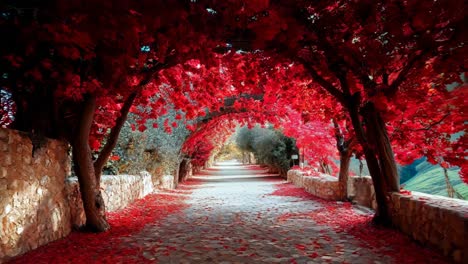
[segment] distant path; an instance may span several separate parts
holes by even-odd
[[[108,233],[96,235],[75,233],[63,240],[48,245],[17,259],[17,263],[284,263],[445,263],[439,255],[416,245],[404,236],[393,230],[377,229],[368,224],[370,215],[356,211],[349,203],[326,202],[313,197],[276,176],[267,174],[257,166],[246,166],[232,162],[224,162],[195,176],[178,190],[152,195],[126,211],[111,215],[113,229]]]

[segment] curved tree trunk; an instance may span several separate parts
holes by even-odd
[[[98,157],[94,163],[95,177],[99,188],[102,171],[110,156],[117,143],[121,130],[124,125],[131,107],[138,93],[134,92],[128,96],[120,110],[120,115],[117,119],[115,124],[110,133],[107,139],[106,143],[100,152]]]
[[[341,89],[337,89],[334,85],[326,80],[306,61],[303,65],[307,68],[313,79],[347,108],[349,113],[356,136],[363,149],[369,170],[373,181],[378,208],[373,221],[387,225],[391,225],[391,214],[389,210],[389,192],[394,191],[399,191],[399,184],[395,161],[385,125],[379,113],[372,102],[366,103],[365,107],[361,107],[362,99],[359,91],[351,95],[351,90],[348,84],[346,64],[339,59],[332,62],[334,67],[329,68],[334,72],[340,83]],[[375,90],[371,83],[369,87],[365,87],[371,91]],[[370,84],[363,82],[364,87]],[[398,87],[398,81],[394,84]],[[360,118],[363,117],[363,122]]]
[[[385,180],[388,187],[388,191],[393,192],[398,192],[400,189],[399,177],[393,150],[392,149],[390,141],[385,124],[374,104],[369,102],[365,106],[362,110],[364,119],[367,128],[366,132],[367,138],[372,147],[374,146],[378,154],[379,163]]]
[[[179,169],[179,182],[183,182],[188,178],[189,174],[190,160],[184,158],[180,164]]]
[[[86,228],[94,232],[102,232],[108,230],[110,227],[106,220],[104,203],[99,186],[96,180],[94,167],[92,159],[92,153],[89,144],[89,135],[93,119],[96,102],[94,97],[85,98],[84,107],[79,121],[78,130],[71,141],[73,152],[73,157],[75,172],[78,178],[83,205],[86,217]]]
[[[358,140],[363,148],[367,164],[373,183],[378,207],[374,218],[374,222],[386,225],[391,225],[391,215],[389,205],[390,198],[389,192],[394,191],[399,192],[398,175],[396,172],[396,166],[385,126],[379,114],[371,102],[367,104],[363,114],[366,127],[365,131],[359,113],[359,98],[354,98],[348,107],[353,126]],[[379,150],[385,152],[381,154]]]

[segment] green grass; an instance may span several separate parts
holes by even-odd
[[[400,182],[405,189],[435,195],[448,196],[446,186],[443,170],[440,166],[436,166],[429,163],[425,157],[417,160],[412,164],[405,166],[398,166],[400,177]],[[462,182],[458,174],[459,168],[450,168],[448,171],[450,181],[455,190],[467,200],[468,200],[468,185]],[[350,171],[355,175],[359,175],[359,161],[356,159],[352,159],[350,165]],[[369,175],[369,173],[366,166],[364,166],[363,175]]]
[[[407,181],[403,183],[405,189],[412,191],[416,191],[431,194],[444,196],[448,196],[447,193],[445,179],[442,167],[432,165],[426,161],[422,161],[421,163],[417,164],[415,168],[416,174]],[[468,200],[468,185],[462,182],[458,174],[459,169],[455,168],[448,169],[448,172],[450,181],[455,190],[467,200]]]

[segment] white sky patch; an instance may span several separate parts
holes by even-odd
[[[206,9],[208,12],[209,13],[213,15],[217,13],[214,9],[209,8]]]

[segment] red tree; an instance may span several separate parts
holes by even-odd
[[[374,184],[379,208],[375,219],[389,223],[388,191],[399,191],[399,181],[389,134],[396,119],[406,117],[396,109],[403,103],[410,108],[417,108],[415,97],[429,98],[431,88],[445,94],[446,85],[460,80],[466,64],[465,3],[461,1],[333,1],[227,1],[202,0],[198,1],[102,1],[78,0],[70,2],[42,2],[36,7],[6,9],[0,21],[1,33],[11,41],[0,42],[2,53],[0,68],[7,78],[1,78],[0,84],[11,91],[16,110],[13,128],[32,132],[37,136],[62,137],[70,142],[89,227],[97,232],[107,229],[99,184],[102,167],[109,157],[129,111],[139,114],[138,129],[145,130],[145,120],[163,114],[168,103],[185,112],[188,119],[200,118],[209,113],[223,112],[226,107],[225,97],[235,98],[232,108],[239,112],[252,113],[246,120],[268,120],[278,126],[291,104],[331,119],[335,117],[340,132],[335,134],[340,143],[340,133],[354,134],[362,147]],[[466,154],[458,149],[466,149],[466,136],[454,142],[445,142],[442,146],[453,146],[454,151],[440,154],[446,162],[466,168]],[[284,91],[295,87],[326,91],[329,96],[320,101],[316,95],[298,94],[284,97]],[[450,133],[450,125],[440,125],[438,135]],[[103,141],[97,160],[92,160],[91,149],[100,147]],[[277,115],[261,112],[265,106],[277,111]],[[464,104],[463,100],[453,100],[455,109]],[[351,121],[353,132],[343,123],[348,117]]]
[[[320,1],[312,3],[305,1],[283,2],[253,1],[246,6],[227,1],[224,6],[231,6],[238,12],[222,12],[231,27],[240,28],[231,37],[247,42],[251,49],[257,48],[264,49],[302,63],[318,87],[324,89],[340,102],[350,117],[358,140],[363,149],[376,191],[376,196],[379,207],[375,219],[385,223],[390,223],[387,191],[399,191],[399,183],[394,156],[387,130],[386,122],[395,100],[400,97],[412,96],[412,92],[425,86],[420,83],[433,84],[435,89],[444,90],[446,85],[459,80],[466,64],[466,33],[463,26],[465,21],[464,1],[437,1],[424,0],[408,2],[390,1],[386,2],[364,1]],[[230,10],[223,7],[214,10]]]
[[[45,2],[36,7],[6,9],[0,24],[2,32],[10,41],[2,43],[2,55],[1,68],[7,78],[1,78],[1,84],[11,91],[13,100],[17,106],[13,128],[34,133],[38,137],[64,138],[73,146],[73,159],[87,219],[86,225],[93,231],[103,231],[109,228],[105,218],[105,209],[99,185],[101,172],[115,145],[121,128],[132,105],[142,105],[135,110],[150,106],[155,112],[140,112],[142,119],[156,115],[167,101],[179,101],[178,92],[169,93],[173,97],[153,101],[154,96],[160,94],[160,86],[152,82],[159,71],[185,61],[189,57],[199,57],[210,65],[210,52],[202,52],[218,45],[209,41],[201,34],[196,31],[197,26],[190,20],[197,17],[189,17],[190,5],[174,1],[168,4],[160,2],[104,1],[97,2],[84,0],[71,2]],[[92,160],[91,150],[99,148],[105,135],[105,141],[96,160]],[[205,45],[192,45],[198,43]]]

